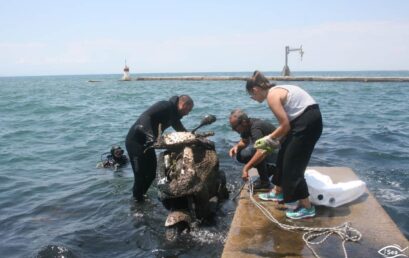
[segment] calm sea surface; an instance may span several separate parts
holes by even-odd
[[[227,174],[229,190],[234,193],[240,186],[241,166],[228,157],[227,152],[239,136],[230,130],[227,119],[230,110],[237,107],[244,108],[250,115],[277,123],[265,103],[259,104],[249,98],[244,89],[244,81],[143,81],[119,82],[120,75],[92,75],[86,76],[18,77],[0,77],[0,252],[3,257],[56,257],[59,252],[69,257],[219,257],[235,210],[235,203],[227,200],[222,206],[213,225],[206,226],[174,243],[167,242],[164,237],[164,223],[167,212],[156,198],[156,187],[152,187],[148,193],[149,199],[144,205],[136,205],[131,198],[133,175],[129,165],[118,172],[94,168],[103,153],[109,151],[112,144],[120,144],[124,149],[124,139],[129,128],[143,111],[156,101],[167,99],[173,95],[187,93],[193,97],[196,105],[191,114],[182,120],[187,128],[194,128],[205,114],[215,114],[219,120],[205,129],[216,131],[214,139],[220,159],[220,166]],[[304,82],[294,82],[304,88],[319,102],[324,120],[324,131],[310,162],[310,166],[346,166],[353,169],[368,187],[408,239],[409,231],[409,83]],[[315,72],[296,75],[361,76],[409,76],[409,72]],[[250,76],[252,72],[223,74]],[[102,80],[97,83],[89,83],[88,80]]]

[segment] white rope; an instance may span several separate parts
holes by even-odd
[[[362,238],[362,234],[356,229],[350,226],[349,222],[344,223],[341,225],[334,227],[306,227],[290,225],[279,222],[270,212],[270,211],[261,204],[256,201],[253,196],[253,184],[250,179],[249,190],[250,199],[255,206],[272,222],[280,227],[285,230],[292,231],[296,231],[296,230],[305,232],[302,237],[304,241],[308,247],[313,253],[317,258],[319,258],[319,256],[316,252],[311,245],[318,245],[323,243],[329,236],[333,234],[337,234],[342,240],[342,245],[345,258],[348,258],[347,252],[345,246],[345,241],[357,242]],[[322,240],[316,241],[313,240],[320,236],[323,236]]]

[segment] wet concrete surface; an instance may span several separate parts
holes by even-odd
[[[366,190],[364,194],[354,201],[336,208],[316,206],[316,217],[294,221],[285,217],[285,211],[279,210],[275,202],[261,201],[255,193],[255,199],[263,204],[280,223],[309,227],[333,227],[338,226],[346,222],[350,222],[352,227],[356,229],[363,235],[359,242],[346,242],[345,246],[349,257],[384,257],[377,252],[388,245],[399,245],[402,249],[409,246],[408,241],[399,230],[396,225],[370,192]],[[294,232],[286,231],[266,218],[258,208],[250,201],[248,190],[246,185],[237,199],[239,203],[237,207],[223,252],[222,257],[227,258],[256,257],[315,257],[302,238],[303,232],[299,231]],[[334,234],[321,244],[312,246],[319,257],[344,257],[341,238]],[[334,183],[344,182],[359,179],[349,167],[310,167],[321,173],[330,176]],[[409,256],[409,250],[407,249],[402,253]],[[258,172],[252,171],[253,174]]]

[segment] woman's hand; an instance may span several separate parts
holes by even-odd
[[[266,136],[257,140],[254,145],[255,148],[258,149],[264,150],[271,153],[273,150],[279,147],[280,143],[278,140],[271,138],[270,134]]]

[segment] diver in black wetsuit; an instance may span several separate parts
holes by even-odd
[[[127,164],[128,160],[128,158],[124,154],[124,150],[119,146],[113,145],[110,151],[110,154],[106,156],[105,160],[102,160],[101,162],[102,164],[100,165],[104,168],[113,168],[115,172],[118,168],[119,168]]]
[[[148,144],[153,143],[159,135],[159,125],[161,125],[161,133],[166,129],[171,126],[177,131],[187,131],[180,120],[192,110],[194,104],[192,99],[187,95],[182,95],[180,96],[173,96],[167,101],[160,101],[156,103],[143,112],[136,122],[132,126],[129,131],[126,138],[126,147],[134,175],[133,196],[138,202],[144,201],[144,195],[147,191],[155,178],[156,174],[157,161],[154,148],[145,150]]]

